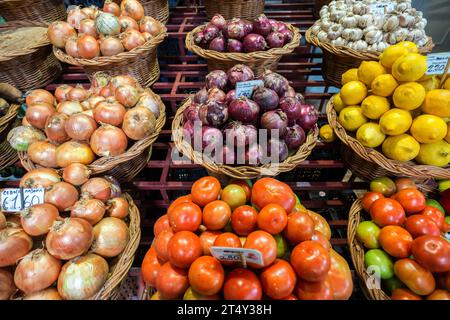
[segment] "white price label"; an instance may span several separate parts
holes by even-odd
[[[447,63],[450,58],[450,52],[441,52],[443,53],[439,53],[429,54],[427,56],[427,64],[428,66],[426,74],[429,75],[436,75],[443,74]]]
[[[369,5],[370,11],[372,13],[378,15],[383,15],[392,11],[395,10],[395,4],[391,2],[387,2],[389,3],[374,3]]]
[[[238,82],[236,85],[236,97],[238,98],[242,96],[244,96],[248,98],[251,98],[254,90],[256,87],[261,86],[264,84],[262,80],[252,80],[254,81]]]
[[[44,203],[44,188],[11,188],[7,189],[2,189],[0,196],[1,202],[1,207],[3,211],[8,212],[17,212],[37,204],[41,204]]]
[[[236,248],[224,247],[216,247],[212,246],[214,247],[210,247],[211,254],[216,258],[221,261],[229,261],[242,262],[244,258],[247,263],[253,263],[258,265],[263,266],[263,261],[261,252],[257,250],[253,249]]]

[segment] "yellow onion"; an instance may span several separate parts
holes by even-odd
[[[102,256],[108,258],[114,257],[122,253],[126,246],[129,240],[128,229],[127,225],[120,219],[111,217],[103,218],[99,223],[94,226],[94,239],[92,247],[93,252]]]

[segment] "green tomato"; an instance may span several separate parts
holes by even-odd
[[[393,263],[389,255],[382,250],[378,249],[372,249],[367,251],[364,258],[366,268],[367,267],[375,267],[377,272],[381,279],[388,279],[394,276],[394,272]]]
[[[283,236],[279,234],[273,236],[276,241],[277,245],[277,258],[282,258],[286,253],[288,244],[287,243]]]
[[[450,180],[442,180],[438,182],[438,189],[441,193],[442,192],[450,188]]]
[[[402,288],[405,287],[405,284],[399,280],[396,276],[392,276],[394,277],[384,280],[383,281],[383,286],[386,291],[389,294],[387,295],[391,295],[394,290],[398,288]]]
[[[426,201],[426,205],[429,206],[435,207],[436,208],[445,214],[445,210],[444,209],[438,201],[433,199],[427,199]]]
[[[395,182],[391,179],[387,177],[378,177],[371,181],[370,186],[370,190],[374,192],[378,192],[382,193],[385,197],[388,197],[392,195],[396,192],[396,187]]]
[[[449,224],[450,224],[450,216],[446,216],[445,218],[445,222]]]
[[[185,292],[183,298],[183,300],[215,300],[216,296],[210,296],[212,297],[205,296],[193,290],[192,287],[189,287]]]
[[[246,199],[247,197],[245,191],[241,186],[234,184],[230,184],[223,189],[221,195],[221,200],[225,201],[231,208],[233,210],[238,207],[246,204]]]
[[[301,202],[297,194],[295,194],[296,200],[296,204],[301,204]]]
[[[358,226],[356,230],[356,236],[358,240],[362,242],[365,247],[369,249],[376,249],[380,247],[378,240],[379,234],[381,229],[373,222],[371,221],[362,221]]]

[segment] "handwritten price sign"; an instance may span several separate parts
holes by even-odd
[[[262,80],[252,80],[254,81],[238,82],[236,85],[236,97],[240,98],[238,97],[244,96],[248,98],[251,98],[254,90],[256,87],[261,86],[264,84]]]
[[[426,74],[429,75],[439,75],[444,73],[447,63],[450,58],[450,52],[445,52],[441,53],[430,54],[427,56],[427,60],[428,68]]]
[[[263,262],[262,255],[260,251],[253,249],[236,248],[224,247],[211,247],[210,250],[212,255],[216,258],[221,261],[226,261],[243,262],[244,258],[247,263],[249,262],[262,266]]]
[[[369,6],[371,14],[372,13],[378,15],[383,15],[392,11],[395,9],[395,4],[391,2],[387,2],[389,3],[378,3],[370,4]]]
[[[14,189],[3,189],[0,195],[1,203],[1,207],[3,211],[8,212],[17,212],[32,206],[38,204],[44,203],[44,188],[18,188]]]

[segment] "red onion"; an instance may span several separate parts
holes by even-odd
[[[255,76],[254,75],[253,71],[248,67],[244,65],[240,64],[234,66],[227,71],[228,80],[230,84],[233,88],[235,87],[237,82],[243,82],[253,80]]]
[[[229,146],[225,145],[222,149],[223,163],[227,165],[230,165],[235,164],[236,160],[236,153],[234,149],[235,148],[230,148]]]
[[[220,130],[216,128],[206,126],[202,126],[202,147],[204,148],[208,147],[209,148],[215,149],[223,144],[223,139],[222,134]]]
[[[291,97],[296,98],[297,93],[296,93],[294,88],[290,86],[289,86],[287,90],[283,95],[282,97],[284,98],[287,97]],[[300,100],[299,102],[301,102]]]
[[[236,18],[234,18],[226,24],[222,31],[227,38],[235,39],[239,40],[245,38],[246,34],[245,24],[243,20]]]
[[[208,23],[203,30],[204,35],[204,39],[206,42],[210,42],[211,41],[215,38],[219,36],[219,29],[214,25],[210,23]]]
[[[229,106],[229,113],[232,119],[246,123],[255,123],[258,118],[260,109],[258,105],[253,101],[243,96],[231,102]]]
[[[273,90],[281,97],[288,90],[289,84],[288,80],[284,77],[277,73],[267,70],[263,75],[264,86]]]
[[[271,110],[277,109],[279,102],[279,98],[277,94],[274,90],[260,86],[254,90],[252,99],[260,106],[262,112],[265,112]]]
[[[280,48],[284,46],[285,41],[285,37],[282,33],[278,32],[271,32],[266,38],[267,43],[270,48]]]
[[[226,95],[221,89],[217,88],[212,88],[208,90],[208,101],[215,101],[219,103],[225,103],[226,99]]]
[[[285,133],[286,129],[288,125],[288,119],[286,114],[282,111],[278,109],[279,110],[275,110],[269,111],[265,113],[261,116],[261,127],[268,130],[277,129],[279,129],[279,137],[282,137]],[[269,130],[268,135],[270,135],[270,131]]]
[[[263,14],[261,14],[253,23],[253,31],[256,33],[261,35],[265,37],[266,36],[272,31],[272,27],[270,23],[268,18]]]
[[[205,39],[205,35],[203,31],[199,31],[201,32],[197,32],[194,36],[194,43],[197,45],[202,47],[206,45],[207,43]]]
[[[225,27],[226,23],[227,23],[225,19],[222,15],[218,14],[217,14],[213,16],[210,22],[211,24],[215,26],[220,30],[221,30]]]
[[[293,33],[289,30],[287,28],[285,29],[278,30],[279,33],[283,34],[285,43],[290,43],[292,41],[293,37]]]
[[[287,25],[283,22],[279,21],[275,21],[272,25],[272,31],[280,32],[284,30],[288,30],[288,29]]]
[[[201,105],[193,104],[192,104],[184,110],[183,114],[184,122],[189,121],[193,123],[200,120],[199,115],[199,109]]]
[[[196,93],[193,99],[194,102],[198,104],[202,104],[207,102],[208,98],[208,91],[206,88],[202,88],[201,90]]]
[[[244,142],[245,146],[257,141],[257,130],[255,126],[251,125],[245,125],[240,122],[236,121],[232,121],[224,128],[224,133],[226,140],[227,145],[232,142],[234,146],[243,146],[240,142]]]
[[[217,88],[222,89],[220,90],[225,90],[228,82],[227,75],[224,71],[220,70],[215,70],[211,72],[206,76],[206,82],[205,80],[206,85],[206,89]]]
[[[303,104],[302,106],[301,104],[301,114],[297,122],[304,130],[309,130],[314,127],[317,122],[318,118],[318,112],[316,108],[312,105]]]
[[[255,165],[259,165],[263,156],[263,152],[262,148],[259,144],[253,143],[255,144],[250,145],[247,150],[245,154],[245,162],[246,164]]]
[[[236,90],[234,89],[232,90],[231,90],[227,93],[226,98],[226,103],[228,104],[232,102],[233,100],[237,99],[236,94]]]
[[[250,52],[263,51],[267,49],[267,43],[263,36],[253,33],[251,33],[246,36],[245,37],[243,41],[243,48],[245,52]]]
[[[225,105],[218,103],[214,101],[210,101],[206,104],[202,105],[199,109],[199,117],[203,125],[207,125],[215,127],[218,127],[225,123],[228,119],[228,109]]]
[[[246,35],[247,35],[253,32],[253,23],[250,21],[245,19],[241,19],[243,23],[244,27],[244,31]]]
[[[295,98],[296,96],[296,98],[301,104],[305,104],[305,100],[304,96],[300,93],[296,93]]]
[[[190,121],[185,121],[183,125],[183,136],[185,140],[190,141],[192,140],[194,133],[194,126],[192,122]]]
[[[228,39],[227,46],[227,51],[230,52],[242,52],[242,44],[239,40],[233,39]]]
[[[288,97],[286,98],[281,99],[280,104],[280,109],[287,114],[289,126],[295,124],[298,119],[300,118],[302,109],[300,103],[296,98]]]
[[[278,25],[278,21],[277,21],[273,19],[269,19],[269,22],[272,28],[273,31]]]
[[[299,125],[295,124],[294,126],[286,128],[286,132],[284,138],[286,144],[289,150],[295,150],[303,144],[306,138],[306,136],[304,130]]]
[[[276,155],[280,158],[278,158],[280,163],[281,162],[285,160],[288,156],[288,148],[286,144],[283,140],[281,140],[274,138],[270,138],[272,139],[269,139],[267,148],[268,148],[267,153],[269,157],[272,157],[272,148]]]
[[[214,38],[209,44],[208,49],[220,52],[225,52],[225,39],[222,37],[221,36]]]

